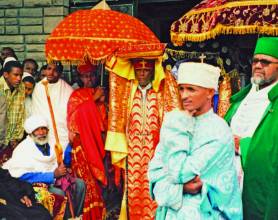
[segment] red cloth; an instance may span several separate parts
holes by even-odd
[[[68,125],[69,129],[79,134],[74,141],[73,145],[72,160],[72,168],[78,177],[84,180],[87,188],[83,212],[83,220],[101,220],[105,212],[105,206],[102,198],[100,185],[99,187],[98,181],[105,185],[107,182],[103,161],[104,155],[105,157],[104,145],[101,134],[101,124],[100,126],[101,119],[100,114],[96,105],[93,100],[93,94],[92,89],[85,88],[87,89],[79,89],[73,92],[68,103]]]
[[[78,122],[75,115],[77,114],[77,109],[80,105],[86,101],[90,100],[93,103],[95,90],[94,88],[81,88],[76,90],[72,93],[72,94],[68,103],[68,113],[67,117],[68,129],[75,132],[79,133],[78,130],[77,126]],[[98,121],[101,131],[106,131],[107,129],[107,116],[106,109],[104,103],[100,102],[98,102],[94,104],[96,104],[99,114],[95,117]]]
[[[138,69],[154,69],[154,60],[138,59],[134,59],[133,61],[133,65],[135,70]]]
[[[82,75],[82,74],[90,72],[94,72],[96,70],[96,66],[89,63],[85,63],[87,64],[79,65],[77,68],[78,72]]]

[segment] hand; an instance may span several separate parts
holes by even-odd
[[[57,178],[61,177],[62,176],[66,175],[67,171],[67,169],[64,164],[65,163],[61,163],[54,171],[54,177]]]
[[[194,195],[195,194],[199,193],[201,191],[203,183],[202,182],[199,176],[196,176],[195,178],[186,183],[184,183],[183,187],[183,191],[184,195],[185,193]]]
[[[96,88],[94,95],[94,101],[95,101],[99,100],[103,95],[104,97],[104,89],[100,87]]]
[[[25,196],[21,198],[20,201],[28,207],[31,207],[32,205],[32,201],[27,197],[29,196]]]
[[[239,152],[240,146],[240,141],[241,137],[236,135],[234,135],[235,150],[235,152],[238,156]]]

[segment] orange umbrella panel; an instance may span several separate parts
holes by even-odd
[[[48,62],[57,60],[67,62],[81,62],[85,57],[93,63],[96,61],[105,60],[109,56],[119,51],[119,54],[123,56],[130,53],[135,53],[150,52],[154,49],[160,51],[160,55],[164,49],[164,45],[161,45],[158,39],[150,29],[141,21],[127,14],[111,10],[96,9],[92,10],[80,10],[73,13],[60,22],[47,39],[45,49]]]

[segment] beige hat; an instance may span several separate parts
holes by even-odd
[[[27,133],[30,134],[38,128],[41,127],[47,127],[48,129],[48,123],[46,119],[39,115],[33,115],[26,119],[26,120],[24,124],[24,128]]]
[[[217,90],[218,86],[218,81],[220,74],[220,68],[204,63],[186,62],[185,63],[181,63],[178,70],[178,84],[189,84],[199,86],[206,88],[211,88]]]

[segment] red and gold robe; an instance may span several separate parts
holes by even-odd
[[[86,193],[83,211],[83,215],[82,219],[87,220],[99,220],[104,219],[106,211],[105,205],[102,196],[102,191],[98,181],[105,185],[107,181],[106,179],[103,159],[105,155],[104,146],[101,133],[105,128],[98,106],[94,102],[92,89],[88,88],[80,89],[74,91],[71,96],[68,103],[68,116],[67,121],[69,130],[78,134],[75,139],[72,148],[72,164],[71,162],[72,169],[77,176],[85,181],[86,187]]]
[[[146,99],[143,103],[141,91],[138,88],[138,82],[135,80],[129,80],[111,72],[110,75],[110,98],[109,107],[108,130],[106,142],[106,150],[111,151],[112,163],[126,170],[125,187],[125,192],[122,204],[120,219],[143,220],[154,219],[156,206],[155,202],[150,198],[149,189],[149,182],[147,177],[148,163],[153,156],[157,144],[159,140],[159,132],[164,113],[170,111],[175,108],[180,108],[180,101],[176,82],[170,73],[164,73],[160,79],[158,84],[153,83],[153,87],[147,91]]]

